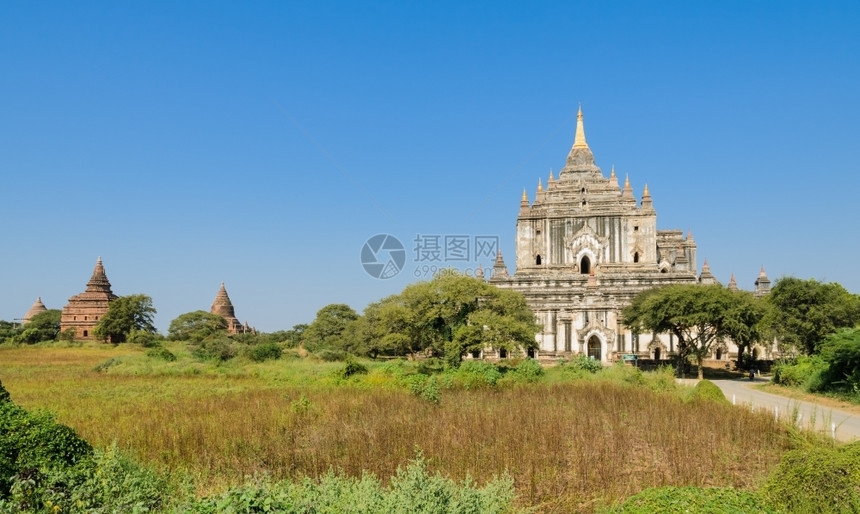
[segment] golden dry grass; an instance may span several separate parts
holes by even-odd
[[[215,491],[261,471],[280,477],[317,476],[334,467],[354,476],[368,470],[385,479],[421,450],[433,469],[458,480],[469,475],[480,483],[507,471],[514,479],[521,505],[537,505],[542,513],[586,510],[621,499],[652,486],[677,485],[753,487],[790,445],[788,432],[769,417],[715,403],[685,404],[675,395],[609,381],[576,381],[481,390],[443,390],[441,405],[432,404],[393,388],[366,388],[304,385],[255,377],[253,371],[243,376],[135,376],[99,373],[92,368],[109,357],[139,349],[86,348],[0,348],[0,379],[18,403],[27,408],[42,407],[55,411],[59,420],[71,426],[94,445],[102,448],[114,441],[143,460],[167,469],[188,472],[200,492]]]

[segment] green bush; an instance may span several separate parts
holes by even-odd
[[[709,380],[703,379],[694,387],[688,399],[690,402],[698,402],[709,401],[726,404],[730,404],[722,391],[719,387]]]
[[[144,331],[133,330],[128,337],[127,342],[134,344],[138,344],[146,348],[152,348],[160,345],[164,338],[161,334]]]
[[[219,338],[217,339],[205,340],[194,346],[192,353],[193,356],[201,360],[206,360],[227,361],[233,358],[238,354],[238,350],[235,344],[228,339]]]
[[[773,505],[788,512],[860,512],[860,441],[837,448],[817,448],[792,450],[786,453],[777,467],[769,476],[762,490],[763,496]]]
[[[601,362],[586,355],[580,354],[570,359],[570,360],[561,362],[560,365],[565,373],[580,374],[583,372],[590,373],[596,373],[604,369]]]
[[[166,348],[162,346],[158,346],[148,350],[145,356],[149,357],[163,360],[167,362],[173,362],[177,360],[176,356]]]
[[[362,364],[350,358],[348,358],[343,366],[335,371],[335,376],[339,379],[344,380],[359,374],[368,374],[368,368]]]
[[[546,373],[542,365],[536,359],[525,359],[509,372],[508,375],[511,376],[518,381],[530,383],[540,380]]]
[[[726,488],[675,487],[671,486],[647,489],[629,498],[621,505],[611,511],[616,513],[645,514],[651,514],[661,512],[682,512],[696,514],[711,513],[715,514],[732,513],[762,513],[775,512],[767,506],[765,502],[759,494],[752,492]]]
[[[323,361],[328,362],[342,361],[347,360],[348,354],[342,350],[322,349],[313,354]]]
[[[828,366],[826,362],[819,356],[816,355],[812,356],[799,356],[795,363],[785,364],[781,364],[774,367],[773,374],[773,382],[791,387],[797,387],[806,388],[807,384],[817,380],[817,376],[825,372]]]
[[[271,342],[267,343],[262,343],[251,346],[246,350],[246,354],[249,359],[256,362],[262,362],[268,360],[275,360],[280,358],[282,354],[281,346],[276,343]]]
[[[317,480],[305,479],[300,482],[273,482],[265,478],[229,490],[224,493],[197,500],[179,509],[201,513],[240,512],[304,512],[329,513],[356,512],[372,514],[405,513],[425,514],[434,513],[470,514],[479,513],[491,514],[513,512],[513,480],[507,477],[498,478],[479,488],[468,479],[459,484],[438,474],[432,475],[427,471],[424,459],[420,456],[403,469],[398,469],[387,488],[373,474],[366,474],[359,478],[328,472]]]
[[[122,359],[118,357],[112,357],[98,364],[94,369],[94,371],[99,372],[106,372],[108,369],[121,363]]]
[[[453,378],[454,382],[468,389],[478,387],[495,386],[502,376],[498,368],[493,364],[489,362],[477,360],[464,360],[458,368],[448,371]]]
[[[436,358],[427,358],[419,361],[417,367],[417,372],[426,375],[430,375],[442,373],[445,369],[445,364],[443,360]]]

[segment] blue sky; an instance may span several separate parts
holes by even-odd
[[[524,2],[284,2],[227,3],[207,2],[4,2],[0,7],[0,216],[4,248],[0,273],[0,319],[20,318],[39,295],[49,308],[62,308],[69,297],[82,291],[100,255],[116,294],[146,293],[153,298],[161,331],[180,313],[209,308],[223,280],[240,318],[268,332],[311,321],[319,307],[345,302],[360,311],[367,303],[399,291],[434,262],[414,262],[416,235],[497,235],[509,267],[513,264],[515,224],[523,186],[533,199],[537,181],[562,166],[573,139],[576,107],[582,102],[588,142],[606,176],[613,164],[621,177],[628,173],[638,199],[647,182],[658,214],[658,229],[693,230],[700,258],[724,284],[733,272],[740,286],[750,290],[762,264],[772,280],[787,275],[837,282],[860,293],[858,218],[860,183],[860,3],[851,2],[564,2],[530,5]],[[379,281],[364,273],[359,254],[366,239],[383,232],[397,236],[407,248],[406,268],[394,278]]]

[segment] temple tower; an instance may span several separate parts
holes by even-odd
[[[94,340],[93,331],[99,320],[108,310],[110,302],[119,297],[113,294],[110,283],[107,277],[100,257],[99,257],[85,291],[70,298],[68,304],[63,308],[61,318],[61,332],[71,329],[75,331],[74,340]]]
[[[222,282],[211,307],[210,312],[222,316],[227,322],[227,329],[230,334],[242,333],[245,332],[243,325],[236,317],[234,307],[227,293],[224,282]]]

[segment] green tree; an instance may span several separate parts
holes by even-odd
[[[60,331],[61,311],[57,309],[52,309],[37,314],[30,319],[28,323],[22,325],[19,329],[19,333],[16,339],[22,342],[33,344],[43,341],[49,341],[56,340]]]
[[[319,310],[315,319],[303,333],[307,351],[318,351],[324,349],[331,349],[344,350],[346,343],[343,336],[349,323],[360,317],[352,308],[344,304],[330,304]]]
[[[305,330],[310,326],[306,324],[296,324],[292,329],[284,331],[284,330],[274,332],[270,334],[271,341],[280,342],[286,343],[287,348],[295,348],[299,347],[303,340]]]
[[[715,344],[728,338],[751,342],[756,336],[756,326],[765,312],[743,291],[734,292],[717,285],[709,286],[690,284],[669,286],[640,293],[622,313],[624,323],[635,333],[673,333],[678,340],[679,359],[694,358],[698,364],[698,379],[703,379],[703,362],[705,357],[710,354]]]
[[[225,318],[219,315],[201,310],[195,311],[183,314],[171,321],[168,331],[168,338],[174,340],[196,342],[200,342],[211,336],[223,336],[227,334],[227,322]]]
[[[540,329],[521,294],[506,290],[501,290],[483,281],[460,274],[452,270],[443,270],[430,281],[409,285],[399,294],[370,305],[365,311],[364,320],[366,324],[360,338],[366,346],[376,352],[390,352],[401,355],[412,355],[422,352],[447,358],[455,366],[466,352],[490,347],[512,351],[536,348],[535,335]]]
[[[796,350],[808,355],[817,353],[819,344],[826,336],[835,332],[840,328],[852,328],[860,321],[860,297],[850,293],[837,283],[822,283],[813,279],[805,280],[793,277],[785,277],[778,280],[767,297],[767,302],[771,307],[764,322],[771,335],[776,338],[784,350]]]
[[[125,341],[132,330],[153,333],[157,332],[152,322],[156,311],[152,304],[152,300],[148,295],[136,294],[117,298],[110,303],[108,310],[96,326],[93,332],[95,336],[111,343],[117,344]]]

